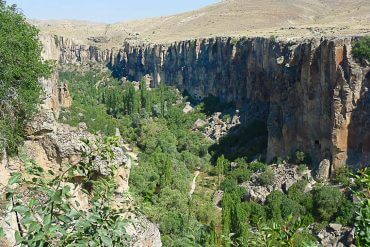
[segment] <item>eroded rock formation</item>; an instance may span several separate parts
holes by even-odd
[[[197,98],[213,95],[227,101],[235,102],[240,111],[242,123],[246,123],[257,118],[266,122],[268,127],[268,138],[267,159],[271,161],[272,157],[289,155],[297,149],[302,150],[310,155],[316,167],[322,159],[328,159],[332,165],[332,171],[346,163],[354,167],[361,165],[369,165],[370,147],[370,108],[368,88],[370,77],[368,68],[359,66],[351,57],[351,38],[301,40],[297,41],[280,41],[262,38],[252,38],[236,40],[229,38],[216,38],[177,42],[169,45],[150,45],[132,46],[125,42],[122,47],[103,50],[90,46],[80,45],[67,38],[44,36],[45,53],[48,58],[57,60],[61,64],[85,64],[97,62],[107,64],[117,76],[137,81],[149,73],[152,79],[152,87],[162,83],[173,85]]]

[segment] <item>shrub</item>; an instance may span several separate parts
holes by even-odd
[[[46,171],[41,167],[32,162],[26,162],[25,171],[21,173],[13,173],[8,183],[7,192],[7,199],[12,212],[17,212],[19,228],[15,233],[16,245],[23,246],[128,246],[128,236],[125,229],[127,223],[123,216],[124,209],[113,209],[113,196],[117,188],[114,178],[117,167],[113,165],[107,168],[107,176],[97,177],[93,161],[97,155],[108,163],[113,157],[112,148],[119,146],[114,138],[109,138],[99,146],[99,150],[93,152],[86,155],[86,159],[75,166],[71,166],[60,175],[55,175],[53,171]],[[81,210],[77,201],[73,203],[74,194],[71,182],[77,177],[81,180],[82,190],[89,199],[89,209]]]
[[[286,199],[287,199],[285,195],[282,192],[278,191],[274,191],[269,195],[267,196],[266,201],[267,212],[270,220],[277,223],[282,222],[282,214],[281,212],[282,204],[285,203]]]
[[[315,246],[315,238],[309,234],[308,230],[304,228],[304,226],[300,218],[295,218],[291,216],[285,221],[281,225],[280,223],[262,224],[258,226],[257,232],[251,235],[250,244],[249,246],[255,247],[264,246]]]
[[[359,40],[355,42],[352,49],[352,53],[355,58],[360,59],[364,59],[370,61],[370,36],[366,36],[359,39]]]
[[[250,177],[252,173],[251,171],[245,168],[238,168],[232,171],[231,171],[229,175],[237,180],[238,183],[242,183],[248,181],[249,181]]]
[[[306,156],[305,158],[305,153],[301,151],[296,151],[295,156],[295,161],[297,164],[301,164],[304,163]]]
[[[226,122],[228,123],[231,122],[231,116],[228,114],[225,115],[221,118]]]
[[[289,198],[287,198],[284,202],[284,203],[281,210],[282,216],[285,220],[286,219],[291,215],[295,217],[299,217],[303,215],[305,210],[303,206],[302,206],[297,202]]]
[[[310,193],[305,193],[304,191],[307,184],[307,181],[303,180],[300,180],[291,186],[288,191],[288,197],[293,200],[297,202],[305,208],[307,213],[311,212],[313,207],[313,201],[312,194]]]
[[[335,221],[343,225],[352,225],[354,221],[355,215],[355,210],[356,208],[353,202],[347,199],[345,199],[338,209],[338,213],[336,218]]]
[[[333,179],[333,182],[339,184],[341,184],[345,186],[349,186],[351,182],[350,181],[350,171],[347,166],[342,166],[344,167],[340,167],[337,171],[336,169],[335,175]]]
[[[256,202],[250,201],[252,202],[247,202],[246,205],[247,210],[251,213],[250,214],[249,220],[250,218],[250,223],[256,226],[262,223],[265,223],[267,218],[266,216],[266,212],[265,207]]]
[[[234,37],[231,39],[231,44],[234,46],[236,46],[239,40],[238,38]]]
[[[307,170],[307,166],[304,164],[300,164],[298,167],[298,172],[299,174],[303,174],[303,172]]]
[[[267,171],[265,170],[269,167],[265,164],[260,162],[253,162],[249,164],[248,165],[248,169],[254,172],[262,172]]]
[[[314,203],[316,214],[317,217],[321,220],[325,221],[329,221],[334,215],[338,210],[338,209],[343,201],[343,196],[341,191],[337,188],[326,186],[325,186],[318,189],[314,192]]]
[[[271,168],[267,168],[266,171],[265,171],[259,175],[258,180],[259,184],[262,186],[268,186],[273,184],[275,176],[272,169]]]
[[[359,200],[355,203],[356,209],[356,216],[355,220],[356,234],[356,242],[357,246],[370,246],[370,198],[370,168],[365,168],[357,173],[357,174],[353,176],[357,185],[357,189],[353,191]]]

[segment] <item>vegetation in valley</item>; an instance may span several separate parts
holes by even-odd
[[[165,246],[189,246],[208,242],[211,223],[218,226],[219,213],[212,204],[212,178],[209,183],[198,186],[204,188],[205,193],[195,193],[190,199],[189,192],[189,185],[197,169],[206,172],[211,169],[208,148],[212,144],[199,133],[190,131],[197,118],[205,118],[201,108],[196,108],[191,114],[184,114],[182,110],[185,104],[181,99],[179,92],[174,88],[162,86],[155,89],[148,90],[144,82],[137,84],[136,91],[132,82],[122,85],[107,72],[88,71],[81,73],[70,71],[60,72],[60,78],[69,82],[70,89],[73,97],[73,106],[61,116],[68,123],[75,126],[80,122],[85,122],[91,131],[101,131],[106,134],[114,134],[115,128],[119,128],[122,136],[127,141],[140,149],[139,165],[133,167],[130,176],[131,190],[135,195],[142,211],[153,221],[159,224],[162,235],[162,240]]]
[[[61,114],[61,120],[73,126],[85,121],[89,131],[112,137],[118,128],[126,142],[130,143],[139,154],[139,164],[132,167],[130,179],[131,190],[141,211],[151,220],[159,225],[164,246],[314,246],[317,241],[308,226],[319,230],[334,222],[347,226],[356,226],[356,240],[358,246],[370,246],[370,226],[369,169],[360,171],[349,180],[349,171],[345,169],[338,171],[331,184],[318,183],[311,192],[305,192],[307,181],[301,179],[284,192],[275,191],[268,195],[265,202],[250,201],[242,184],[249,181],[253,173],[259,172],[258,183],[262,186],[272,186],[275,175],[269,166],[261,162],[266,144],[267,127],[262,122],[254,122],[247,126],[241,126],[217,143],[207,139],[201,133],[192,130],[196,119],[205,119],[214,112],[228,109],[231,105],[225,104],[214,97],[209,97],[186,114],[182,111],[185,105],[183,96],[175,88],[162,85],[154,89],[147,88],[145,81],[134,84],[130,82],[123,83],[111,76],[110,72],[102,68],[74,69],[69,68],[60,72],[60,79],[68,82],[73,98],[73,106]],[[110,167],[109,175],[96,177],[92,167],[92,161],[97,155],[86,153],[86,159],[75,166],[69,167],[60,174],[44,170],[31,161],[25,161],[24,172],[12,174],[6,189],[7,208],[18,215],[18,229],[15,236],[18,246],[126,246],[129,240],[125,230],[126,221],[121,217],[122,211],[112,207],[114,192],[117,186],[112,178],[117,167]],[[10,7],[0,0],[0,144],[11,154],[15,154],[23,136],[23,126],[36,110],[40,97],[39,77],[50,75],[50,66],[41,59],[41,46],[37,39],[38,31],[26,21],[14,6]],[[73,206],[70,182],[77,176],[89,197],[91,207],[85,211],[78,210]],[[370,60],[370,37],[364,37],[355,42],[352,52],[355,58]],[[102,146],[102,157],[110,157],[117,143],[115,138],[108,138]],[[304,168],[309,161],[302,152],[297,152],[289,161]],[[196,171],[200,172],[194,194],[189,194],[191,182]],[[215,193],[223,191],[220,206],[213,203]],[[0,228],[0,238],[5,232]]]
[[[41,89],[38,80],[42,76],[47,76],[50,72],[50,67],[46,62],[42,61],[41,54],[41,46],[38,40],[38,30],[34,27],[28,24],[24,16],[17,11],[16,6],[7,6],[5,1],[0,1],[0,131],[0,145],[4,146],[9,154],[15,154],[19,145],[23,138],[23,129],[25,121],[29,119],[35,111],[40,95]]]
[[[332,182],[338,186],[318,184],[311,192],[304,193],[307,181],[301,180],[288,189],[286,193],[276,191],[270,194],[264,203],[245,200],[246,191],[240,184],[248,181],[253,173],[260,172],[259,183],[263,186],[270,186],[275,176],[269,166],[258,161],[256,154],[263,152],[264,146],[263,141],[257,148],[252,145],[244,150],[230,152],[230,148],[234,145],[242,147],[244,142],[232,137],[226,137],[217,144],[206,140],[200,133],[191,131],[195,120],[199,118],[204,119],[213,112],[204,102],[196,106],[193,111],[187,114],[183,114],[184,101],[176,89],[164,86],[154,89],[147,89],[144,82],[134,84],[128,83],[123,85],[105,72],[92,71],[82,72],[65,71],[61,73],[61,77],[69,82],[74,102],[73,107],[62,115],[66,122],[75,125],[82,121],[86,122],[90,130],[113,134],[116,128],[120,129],[122,137],[139,149],[139,165],[133,167],[130,179],[131,190],[135,195],[140,208],[151,220],[159,224],[164,246],[260,246],[261,242],[268,246],[313,246],[317,240],[307,228],[313,224],[317,231],[332,222],[353,226],[356,221],[357,206],[352,202],[353,194],[349,188],[355,185],[348,180],[348,171],[339,172]],[[257,123],[242,130],[248,138],[258,140],[258,136],[265,135],[265,127]],[[299,166],[299,170],[304,170],[310,159],[301,152],[296,152],[288,161]],[[192,197],[189,196],[190,184],[196,170],[200,170],[201,174],[196,191]],[[212,201],[215,191],[220,190],[224,192],[221,203],[222,211],[218,210]],[[362,211],[362,219],[366,217],[366,211]]]

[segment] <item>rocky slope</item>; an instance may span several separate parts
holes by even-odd
[[[100,49],[94,46],[76,44],[73,40],[56,36],[42,36],[45,47],[45,56],[62,64],[75,64],[104,63],[118,76],[138,81],[145,75],[149,74],[152,79],[151,84],[155,86],[164,83],[176,86],[190,93],[194,98],[202,98],[209,95],[219,96],[222,100],[235,102],[241,114],[242,123],[247,123],[255,119],[266,121],[268,128],[268,145],[267,156],[269,160],[276,156],[286,156],[298,149],[308,152],[317,166],[322,159],[330,160],[334,169],[346,163],[352,166],[368,165],[370,153],[370,127],[368,89],[370,78],[370,66],[361,66],[354,61],[351,55],[352,38],[320,39],[312,39],[293,42],[262,38],[243,38],[238,40],[231,38],[216,38],[192,40],[173,43],[169,45],[144,45],[138,46],[127,43],[119,49]]]

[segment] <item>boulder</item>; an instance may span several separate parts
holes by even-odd
[[[316,179],[321,180],[325,182],[327,182],[330,176],[331,163],[330,162],[328,159],[325,159],[320,162],[318,171],[317,172]]]
[[[207,122],[201,119],[197,119],[194,124],[193,127],[193,129],[199,129],[203,127],[207,124]]]
[[[191,106],[190,102],[186,102],[186,104],[184,108],[183,109],[183,113],[187,114],[188,113],[192,111],[193,111],[193,107]]]

